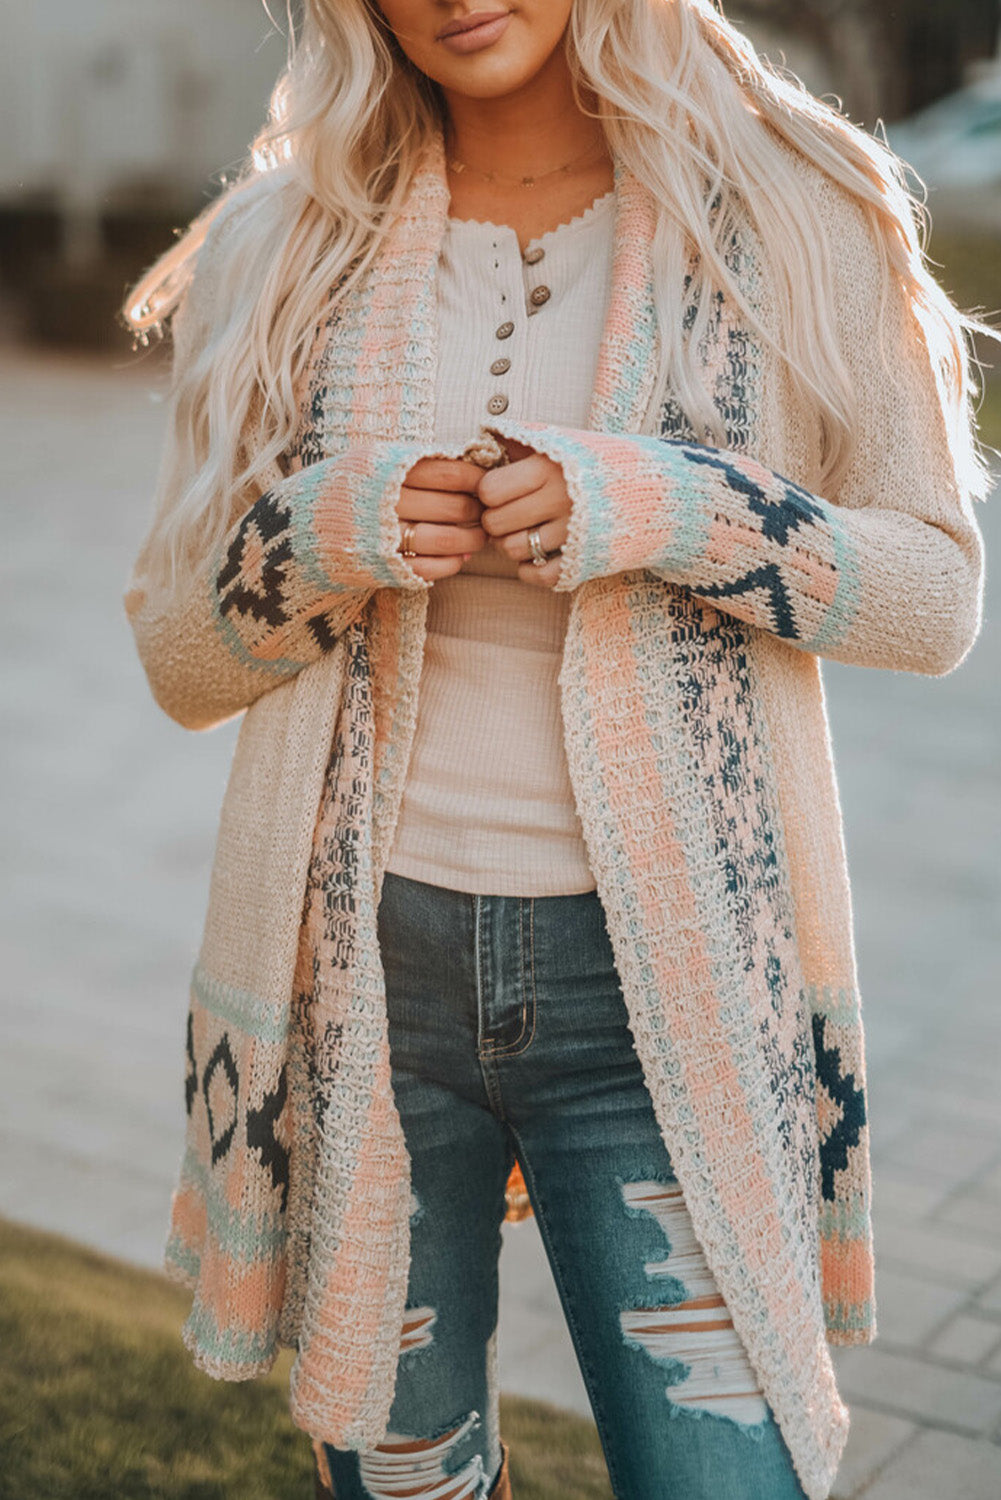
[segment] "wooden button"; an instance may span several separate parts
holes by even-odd
[[[487,404],[487,409],[490,414],[494,416],[500,415],[507,409],[509,404],[508,399],[505,395],[498,393],[491,397]]]
[[[541,247],[535,247],[524,252],[523,257],[524,262],[529,265],[535,265],[542,261],[545,255],[545,250]]]
[[[551,290],[546,285],[539,285],[531,291],[529,300],[533,306],[537,308],[542,306],[551,298]]]
[[[506,339],[511,336],[514,330],[514,323],[508,320],[497,327],[495,336],[499,339]]]
[[[507,358],[503,357],[495,360],[490,367],[490,373],[496,376],[501,376],[507,373],[511,367],[511,361]]]

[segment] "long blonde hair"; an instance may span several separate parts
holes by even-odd
[[[723,421],[699,375],[697,352],[717,290],[732,298],[754,325],[757,321],[727,261],[726,246],[742,214],[750,216],[777,293],[779,327],[758,329],[793,372],[800,397],[817,417],[821,441],[816,488],[834,490],[850,463],[858,426],[857,399],[836,340],[834,296],[815,207],[788,158],[792,147],[848,191],[868,215],[881,251],[884,296],[895,280],[903,286],[931,351],[957,465],[969,495],[986,495],[989,476],[972,423],[973,377],[968,335],[985,327],[956,309],[934,279],[925,259],[926,216],[896,155],[790,76],[771,67],[708,0],[575,0],[565,43],[579,98],[594,99],[613,154],[649,189],[660,209],[652,250],[660,342],[659,389],[669,386],[700,440],[725,446]],[[170,585],[223,537],[235,505],[291,446],[297,420],[295,390],[309,359],[313,330],[334,284],[345,297],[370,267],[428,140],[445,122],[440,92],[405,56],[369,0],[304,0],[298,35],[290,28],[289,64],[274,87],[270,115],[237,179],[146,274],[129,296],[123,315],[138,337],[160,327],[185,294],[197,254],[214,219],[228,213],[226,284],[216,288],[207,339],[176,371],[172,425],[147,555],[151,572]],[[699,311],[690,329],[676,313],[691,250],[696,271],[687,298]]]

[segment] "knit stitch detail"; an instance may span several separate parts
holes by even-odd
[[[653,208],[641,186],[620,169],[614,285],[588,433],[533,432],[565,464],[574,504],[560,585],[573,591],[560,686],[570,776],[647,1084],[698,1235],[811,1500],[828,1495],[848,1429],[826,1343],[868,1339],[873,1329],[864,1056],[846,869],[816,650],[845,661],[939,674],[961,660],[979,626],[983,544],[952,467],[931,366],[899,298],[887,315],[902,394],[890,392],[870,353],[877,252],[847,195],[792,156],[811,181],[839,275],[839,335],[860,385],[864,423],[857,457],[838,497],[819,498],[800,483],[819,440],[801,427],[777,362],[722,304],[700,354],[730,441],[726,451],[697,445],[670,395],[651,424],[647,410],[655,331],[649,256]],[[129,614],[158,701],[195,728],[247,708],[224,806],[206,930],[189,1012],[186,1155],[172,1205],[167,1265],[195,1293],[184,1339],[204,1369],[236,1380],[265,1367],[280,1343],[298,1346],[290,1393],[294,1421],[334,1446],[369,1447],[384,1437],[394,1384],[409,1256],[409,1167],[389,1080],[384,986],[375,917],[412,741],[428,588],[396,553],[399,464],[433,451],[434,271],[449,199],[438,141],[364,283],[319,327],[292,473],[270,487],[292,510],[277,522],[263,507],[218,595],[244,585],[260,607],[213,615],[211,582],[161,603],[138,582]],[[352,506],[333,488],[322,528],[324,478],[359,448],[371,457]],[[732,250],[749,293],[767,308],[771,293],[749,230]],[[391,444],[413,445],[389,469],[378,466]]]

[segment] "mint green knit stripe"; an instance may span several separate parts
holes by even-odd
[[[284,1252],[287,1235],[284,1215],[275,1210],[267,1210],[256,1216],[229,1204],[220,1189],[212,1183],[210,1172],[189,1147],[184,1155],[179,1174],[179,1186],[192,1188],[205,1204],[207,1228],[217,1250],[230,1259],[241,1264],[274,1260]]]
[[[858,1024],[860,1009],[857,995],[850,989],[835,989],[830,986],[809,985],[805,989],[805,996],[810,1012],[824,1017],[836,1025],[853,1026]]]
[[[824,1305],[826,1326],[829,1331],[846,1333],[853,1332],[865,1332],[873,1327],[875,1320],[875,1312],[872,1300],[868,1298],[856,1303],[851,1303],[838,1299],[825,1299]]]
[[[191,1312],[183,1327],[183,1334],[187,1345],[195,1344],[200,1354],[209,1359],[230,1365],[251,1367],[274,1359],[278,1348],[276,1332],[271,1326],[262,1332],[230,1327],[221,1329],[212,1314],[196,1296]]]
[[[247,1035],[264,1042],[277,1044],[284,1042],[287,1034],[287,1024],[282,1007],[246,991],[209,976],[199,963],[195,965],[191,980],[191,987],[194,995],[208,1013],[238,1028]]]
[[[871,1233],[870,1213],[868,1203],[857,1193],[849,1199],[822,1203],[818,1212],[818,1231],[821,1238],[827,1240],[868,1240]]]
[[[174,1232],[169,1237],[164,1250],[164,1260],[175,1268],[192,1277],[197,1277],[200,1270],[200,1255],[178,1233]]]
[[[374,582],[391,586],[399,582],[391,562],[380,553],[380,499],[391,485],[397,487],[422,451],[418,443],[395,441],[385,443],[371,451],[367,473],[353,475],[349,492],[354,551],[361,564],[371,572]],[[330,480],[324,475],[322,481],[311,486],[307,506],[293,511],[294,550],[305,581],[314,587],[318,594],[357,591],[358,584],[343,585],[328,574],[320,559],[315,513],[317,504]],[[304,476],[309,475],[309,469],[301,471]]]
[[[818,653],[847,639],[852,624],[856,617],[861,590],[856,550],[847,531],[838,518],[831,518],[829,529],[834,557],[834,565],[837,581],[834,599],[826,611],[820,627],[812,638],[801,643],[804,650]]]

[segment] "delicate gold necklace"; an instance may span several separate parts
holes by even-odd
[[[544,173],[526,175],[516,178],[476,168],[453,157],[447,157],[447,166],[457,173],[470,172],[488,181],[533,189],[537,183],[555,175],[569,172],[573,167],[578,165],[599,148],[594,143],[582,153],[568,162]]]

